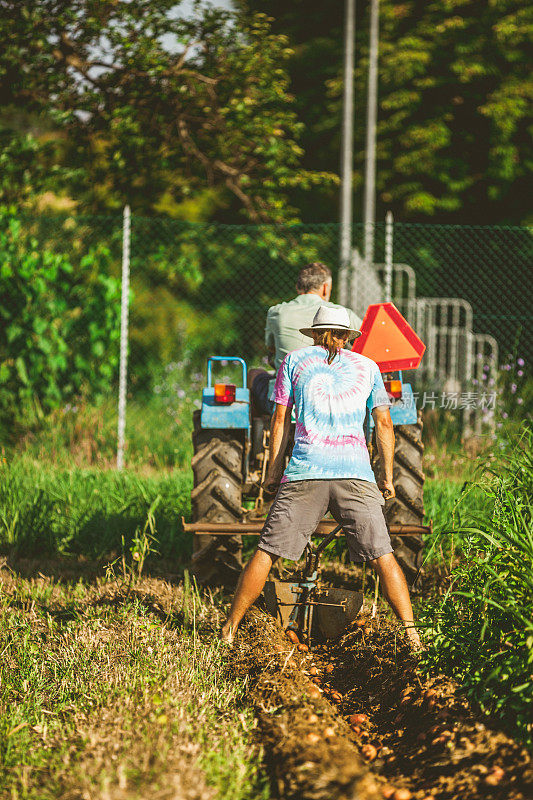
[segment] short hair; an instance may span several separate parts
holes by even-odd
[[[299,273],[296,286],[299,292],[304,293],[319,289],[324,283],[331,279],[332,275],[331,270],[324,264],[320,262],[313,262],[304,266]]]

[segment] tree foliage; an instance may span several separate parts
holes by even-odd
[[[437,214],[440,222],[521,223],[531,211],[527,190],[533,167],[531,139],[531,105],[533,90],[528,46],[533,30],[533,10],[527,0],[447,0],[399,2],[380,0],[380,28],[377,198],[379,217],[390,207],[399,218],[424,221]],[[305,125],[302,143],[307,155],[306,164],[322,170],[337,170],[341,111],[343,39],[343,5],[299,0],[289,4],[274,0],[241,0],[250,11],[262,11],[274,16],[273,30],[285,32],[294,51],[289,67],[299,118]],[[361,209],[363,164],[365,153],[366,97],[368,58],[369,3],[357,3],[356,41],[355,178],[358,205]],[[332,195],[328,192],[310,205],[303,196],[304,217],[324,220]]]
[[[251,221],[287,220],[296,217],[286,195],[294,187],[307,188],[333,178],[300,168],[301,149],[297,141],[301,128],[292,105],[284,63],[290,55],[285,35],[271,33],[266,15],[238,16],[207,8],[188,16],[181,15],[181,4],[171,0],[22,0],[2,0],[0,73],[4,106],[22,105],[33,114],[41,142],[43,125],[55,124],[58,135],[66,139],[53,181],[43,176],[42,185],[69,192],[87,208],[117,207],[127,200],[137,212],[161,211],[179,218],[194,215],[190,199],[195,198],[207,216],[215,209],[244,210]],[[4,186],[5,200],[19,200],[9,196],[9,187]]]

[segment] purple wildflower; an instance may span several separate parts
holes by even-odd
[[[517,364],[521,367],[525,365],[525,363],[524,359],[520,357],[520,358],[517,359]]]
[[[514,383],[512,383],[510,389],[512,391],[510,392],[514,394],[517,390],[517,385]]]
[[[517,399],[517,404],[519,405],[523,404],[523,398],[519,397]]]
[[[503,413],[502,411],[502,418],[507,419],[508,417],[508,413],[504,411]]]
[[[517,376],[520,377],[522,377],[524,373],[523,370],[518,370],[517,372]]]

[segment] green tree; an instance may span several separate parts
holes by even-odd
[[[440,222],[521,223],[532,213],[527,191],[533,167],[533,153],[530,134],[533,91],[528,45],[533,29],[533,10],[527,0],[447,0],[399,2],[380,0],[380,39],[377,202],[381,219],[386,208],[392,208],[397,218],[423,222],[437,215]],[[300,120],[305,124],[302,145],[306,153],[304,166],[326,171],[338,169],[343,35],[343,5],[297,0],[287,5],[279,0],[242,0],[241,5],[252,11],[262,11],[274,16],[273,30],[286,32],[294,52],[288,65]],[[365,141],[365,112],[368,57],[368,3],[357,3],[356,44],[355,173],[356,209],[362,207],[362,181]],[[304,218],[335,218],[334,196],[329,189],[312,202],[298,194]]]
[[[193,15],[183,16],[175,0],[43,0],[2,0],[0,74],[3,102],[20,105],[53,121],[67,141],[61,165],[67,173],[57,172],[58,190],[69,191],[86,209],[117,208],[128,200],[136,212],[162,211],[176,217],[210,215],[216,210],[230,218],[240,209],[254,222],[293,220],[298,215],[286,200],[289,192],[332,180],[332,176],[301,169],[302,150],[297,140],[303,127],[296,118],[284,63],[290,55],[285,35],[272,33],[265,15],[236,15],[197,6]]]

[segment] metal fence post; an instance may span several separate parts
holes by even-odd
[[[125,205],[123,215],[123,235],[122,268],[121,314],[120,351],[119,384],[118,413],[117,446],[117,469],[121,470],[124,466],[124,454],[126,411],[127,372],[129,289],[130,250],[131,226],[130,206]]]
[[[345,0],[345,32],[344,55],[344,81],[342,135],[341,164],[340,223],[340,259],[338,301],[344,305],[348,300],[348,279],[351,262],[352,240],[352,191],[353,169],[353,103],[355,28],[355,0]]]
[[[370,10],[369,57],[368,80],[366,146],[366,159],[364,197],[364,259],[367,265],[372,265],[374,261],[375,226],[375,195],[376,165],[376,132],[378,108],[377,104],[378,90],[378,58],[379,36],[379,0],[371,0]]]
[[[384,302],[390,302],[392,298],[392,284],[393,262],[393,213],[389,210],[386,215],[385,238],[385,263],[384,286]]]

